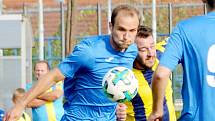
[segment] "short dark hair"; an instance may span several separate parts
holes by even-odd
[[[122,11],[126,11],[127,13],[127,15],[132,16],[132,17],[136,15],[137,15],[139,22],[140,20],[140,18],[139,11],[135,8],[126,4],[121,4],[123,5],[120,5],[113,9],[111,17],[111,23],[114,27],[115,21],[115,19],[119,12]]]
[[[210,8],[214,9],[215,7],[215,0],[207,0],[207,3]]]
[[[138,27],[137,36],[136,34],[137,37],[146,38],[150,36],[152,36],[152,29],[151,28],[146,26],[141,25]]]
[[[34,69],[35,70],[37,64],[41,63],[45,63],[47,66],[48,70],[50,70],[51,69],[49,63],[48,62],[44,60],[39,60],[41,61],[37,61],[35,64]]]

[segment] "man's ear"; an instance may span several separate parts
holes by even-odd
[[[112,33],[113,26],[111,22],[109,22],[109,28]]]

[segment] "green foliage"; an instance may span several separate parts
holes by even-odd
[[[13,49],[7,49],[3,50],[3,55],[7,56],[14,55]]]
[[[39,52],[39,42],[38,41],[34,41],[34,45],[32,49],[32,54],[33,58],[38,58]]]
[[[85,15],[96,14],[96,11],[91,9],[87,9],[89,10],[81,10],[80,13],[81,15]]]
[[[4,49],[3,51],[3,55],[6,56],[12,56],[17,55],[17,56],[21,55],[21,50],[19,49]]]
[[[56,67],[57,65],[60,61],[62,51],[61,50],[61,41],[59,40],[46,40],[44,44],[45,46],[45,60],[49,61],[52,68]],[[32,48],[33,62],[33,67],[35,63],[37,60],[38,62],[39,56],[39,43],[40,42],[36,41],[34,43],[35,46]],[[52,49],[49,52],[48,47],[48,46]],[[50,45],[47,44],[49,43],[47,41],[51,41],[50,42]]]
[[[52,56],[57,57],[61,57],[61,48],[62,50],[61,45],[61,41],[59,40],[53,40],[51,44],[52,48]]]

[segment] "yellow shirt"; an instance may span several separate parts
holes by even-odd
[[[30,116],[26,113],[24,112],[18,121],[31,121],[31,120]]]
[[[143,120],[147,120],[152,110],[152,101],[153,103],[152,95],[152,91],[150,86],[151,82],[151,77],[155,69],[157,68],[159,61],[157,58],[156,61],[151,70],[149,68],[147,71],[143,71],[135,69],[133,69],[133,71],[138,81],[139,85],[138,89],[138,93],[135,97],[131,102],[127,102],[125,103],[127,106],[127,117],[126,121],[134,121],[139,119]],[[172,121],[176,121],[176,118],[174,106],[172,97],[172,93],[173,93],[171,80],[168,80],[168,83],[165,94],[164,115],[165,113],[164,117],[165,121],[167,120]],[[158,48],[156,49],[162,53],[165,49],[163,46],[167,43],[165,41],[159,42],[156,47]]]

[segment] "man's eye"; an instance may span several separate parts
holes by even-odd
[[[142,52],[146,52],[146,49],[141,49],[143,50],[139,50]]]
[[[132,30],[129,31],[131,32],[136,32],[136,29],[132,29]]]

